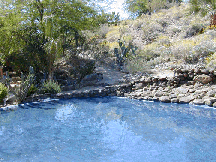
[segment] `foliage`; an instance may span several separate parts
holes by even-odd
[[[38,88],[33,84],[32,84],[29,89],[27,93],[27,97],[33,95],[31,94],[35,94],[38,90]]]
[[[40,92],[41,93],[45,94],[46,93],[55,94],[61,92],[61,90],[60,85],[56,82],[52,80],[48,80],[43,83],[45,84],[43,84],[41,89]]]
[[[183,1],[179,0],[173,1],[172,0],[166,1],[168,0],[126,0],[126,4],[128,11],[136,15],[137,16],[141,16],[143,14],[147,14],[147,13],[151,14],[151,13],[159,10],[160,9],[165,8],[169,8],[171,3],[173,4],[177,4]]]
[[[185,38],[186,36],[186,38],[191,37],[199,33],[202,33],[204,29],[203,30],[204,26],[201,24],[196,24],[194,25],[190,28],[187,30],[186,34]]]
[[[95,61],[91,60],[93,61],[90,61],[86,62],[84,66],[81,65],[79,69],[78,70],[81,75],[80,78],[80,82],[82,78],[83,79],[86,75],[92,74],[95,68]]]
[[[23,76],[21,76],[22,81],[19,87],[14,90],[16,91],[13,91],[13,92],[17,99],[18,103],[20,103],[24,101],[28,94],[29,90],[31,87],[34,81],[34,75],[35,77],[33,70],[32,66],[31,68],[30,66],[30,71],[28,76],[26,78]]]
[[[65,1],[61,0],[34,0],[26,1],[28,0],[16,1],[7,0],[0,3],[0,52],[1,62],[7,66],[8,70],[13,70],[28,75],[28,69],[25,67],[33,66],[36,73],[47,73],[51,74],[53,70],[53,63],[55,59],[65,55],[67,48],[76,48],[82,44],[84,40],[81,35],[81,30],[92,30],[102,24],[106,21],[105,17],[100,17],[96,10],[91,6],[87,5],[87,1],[81,0],[69,0]],[[110,15],[110,21],[118,22],[119,16],[114,13]]]
[[[0,83],[0,101],[4,101],[3,100],[8,94],[8,89],[4,84]]]
[[[201,12],[203,16],[207,14],[207,13],[212,11],[216,9],[216,0],[191,0],[189,1],[191,5],[190,11],[196,13]]]

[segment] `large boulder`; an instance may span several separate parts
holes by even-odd
[[[207,84],[211,82],[212,80],[213,79],[209,76],[204,74],[200,75],[195,76],[193,80],[197,82],[199,82],[203,84]]]
[[[214,106],[212,105],[216,102],[216,98],[210,97],[205,99],[204,98],[205,105],[212,106]]]
[[[191,102],[195,105],[205,105],[205,101],[202,99],[196,99]]]
[[[183,97],[180,97],[179,99],[179,103],[189,103],[194,100],[194,97],[192,96],[187,96]]]

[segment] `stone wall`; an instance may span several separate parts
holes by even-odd
[[[105,86],[100,88],[96,87],[91,90],[84,90],[86,91],[76,90],[69,92],[71,93],[64,92],[53,95],[54,94],[37,95],[26,98],[25,102],[41,101],[42,100],[49,97],[57,99],[63,99],[78,98],[85,97],[83,98],[92,97],[119,96],[123,96],[136,99],[140,99],[147,100],[164,102],[183,103],[188,103],[200,105],[206,105],[216,107],[216,84],[215,86],[216,78],[216,72],[212,70],[202,69],[193,69],[189,70],[181,69],[174,70],[175,76],[172,78],[163,77],[165,78],[148,77],[144,76],[137,78],[127,83],[122,83],[118,85]]]
[[[177,69],[174,71],[175,75],[173,78],[165,78],[144,77],[134,82],[132,90],[134,90],[130,93],[125,93],[124,96],[131,98],[149,100],[165,102],[184,103],[188,103],[200,105],[205,105],[212,106],[216,107],[216,95],[215,97],[216,89],[215,81],[216,76],[216,72],[212,70],[202,69],[193,69],[189,70],[183,69]]]

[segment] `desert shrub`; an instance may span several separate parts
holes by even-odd
[[[4,84],[0,83],[0,101],[2,102],[4,98],[8,95],[8,89]]]
[[[204,57],[204,58],[212,54],[216,51],[216,47],[214,43],[212,42],[214,41],[202,41],[201,43],[195,46],[194,47],[193,49],[197,57]]]
[[[61,88],[59,84],[56,82],[52,80],[47,80],[47,82],[46,80],[42,86],[41,91],[40,89],[40,93],[45,94],[46,93],[55,94],[61,92]]]
[[[108,33],[110,29],[109,30],[108,24],[105,24],[101,25],[100,29],[98,31],[98,35],[102,38],[106,38],[106,34]]]
[[[205,61],[207,65],[207,67],[211,68],[216,69],[216,51],[215,53],[206,58]]]
[[[130,72],[130,73],[134,73],[139,72],[148,71],[146,70],[151,68],[145,63],[147,62],[145,58],[141,57],[135,57],[133,58],[127,59],[125,63],[125,66],[126,70]]]
[[[156,39],[159,35],[162,31],[163,33],[163,27],[158,23],[149,23],[151,24],[146,24],[144,28],[143,26],[144,38],[145,41],[150,43],[156,40]]]
[[[196,24],[191,27],[186,31],[186,35],[185,38],[191,37],[197,34],[202,32],[203,30],[203,28],[204,26],[200,24]]]

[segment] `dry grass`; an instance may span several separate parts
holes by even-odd
[[[117,26],[113,26],[99,30],[100,34],[98,35],[105,35],[104,38],[103,43],[106,42],[106,46],[109,56],[114,56],[113,51],[114,48],[119,48],[118,43],[118,39],[125,43],[126,47],[130,43],[134,46],[138,48],[135,56],[129,56],[126,62],[126,66],[129,71],[144,71],[147,69],[156,67],[154,65],[163,64],[169,61],[171,66],[174,61],[178,60],[178,62],[188,64],[196,64],[203,63],[207,66],[213,66],[214,63],[216,63],[216,29],[211,29],[207,26],[210,24],[210,13],[203,17],[201,13],[195,15],[190,13],[190,5],[182,3],[180,6],[174,6],[167,10],[164,9],[150,15],[144,15],[139,18],[135,20],[127,20],[123,21]]]

